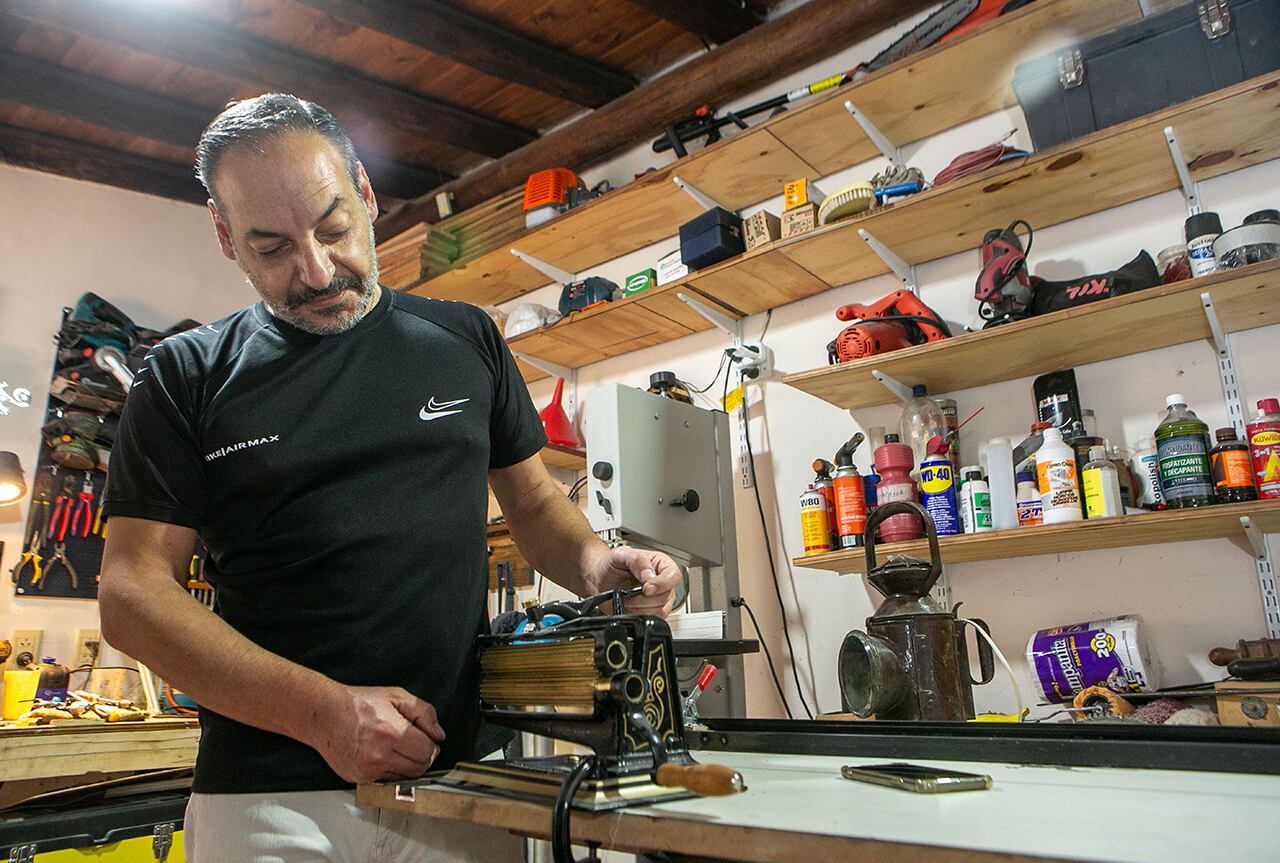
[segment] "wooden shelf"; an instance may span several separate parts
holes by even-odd
[[[677,314],[676,292],[685,292],[715,303],[734,318],[753,314],[889,271],[881,259],[859,238],[858,229],[867,230],[912,265],[978,248],[987,229],[1024,217],[1038,230],[1180,187],[1162,130],[1173,125],[1194,180],[1202,180],[1280,157],[1280,71],[1244,83],[943,186],[843,222],[767,246],[690,275],[683,283],[666,286],[511,341],[514,349],[573,368],[596,361],[687,334],[673,327],[641,331],[631,320],[635,303],[664,303],[662,316]],[[708,329],[712,324],[686,309],[680,324],[691,332]],[[831,336],[841,326],[832,318]]]
[[[903,146],[1017,102],[1011,86],[1013,68],[1021,58],[1043,53],[1141,18],[1139,0],[1041,0],[948,42],[931,47],[862,80],[811,98],[805,105],[725,139],[538,227],[509,245],[571,272],[581,272],[674,235],[678,227],[702,209],[672,184],[671,176],[679,176],[731,209],[739,209],[777,195],[785,182],[803,176],[816,178],[873,158],[879,152],[842,107],[849,98],[892,140]],[[506,244],[461,267],[416,283],[391,285],[409,292],[482,304],[501,303],[548,284],[546,278],[512,256]]]
[[[910,386],[920,382],[939,394],[1119,357],[1212,336],[1200,296],[1208,292],[1223,331],[1232,332],[1280,323],[1280,261],[1273,261],[1150,289],[974,333],[846,363],[783,376],[784,382],[844,409],[891,403],[897,400],[871,373],[876,370]]]
[[[569,470],[585,470],[587,461],[585,450],[573,449],[552,444],[549,444],[540,451],[540,455],[545,464],[549,467],[559,468]]]
[[[1161,544],[1217,538],[1229,538],[1249,548],[1240,520],[1247,515],[1264,534],[1280,531],[1280,501],[1260,501],[1143,514],[1109,519],[1096,519],[1065,525],[1048,525],[941,538],[939,544],[943,563],[970,562],[1121,547]],[[848,574],[865,572],[865,548],[796,558],[792,561],[796,566]],[[902,554],[928,559],[928,543],[924,540],[876,545],[877,561],[882,562],[891,555]]]

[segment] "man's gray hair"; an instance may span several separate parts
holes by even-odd
[[[204,130],[196,146],[196,174],[210,196],[218,201],[213,189],[213,177],[223,156],[234,148],[249,146],[261,151],[267,142],[290,133],[309,131],[319,135],[333,145],[342,157],[353,184],[359,189],[358,159],[347,133],[328,110],[318,104],[287,94],[270,93],[230,103]]]

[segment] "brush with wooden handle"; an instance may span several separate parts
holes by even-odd
[[[659,766],[655,774],[655,781],[661,787],[682,787],[703,796],[723,796],[742,792],[746,790],[744,780],[739,772],[727,766],[715,764],[694,764],[686,765],[666,763]]]

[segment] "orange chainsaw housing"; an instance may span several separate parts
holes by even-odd
[[[565,203],[568,192],[577,185],[578,179],[574,172],[566,168],[560,167],[536,172],[527,178],[523,199],[523,211],[527,212],[534,209],[551,204],[561,205]]]

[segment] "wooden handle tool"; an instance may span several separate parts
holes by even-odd
[[[747,789],[740,773],[730,767],[714,764],[698,764],[684,765],[669,763],[660,766],[656,773],[655,780],[660,787],[682,787],[704,796],[722,796],[741,792]]]

